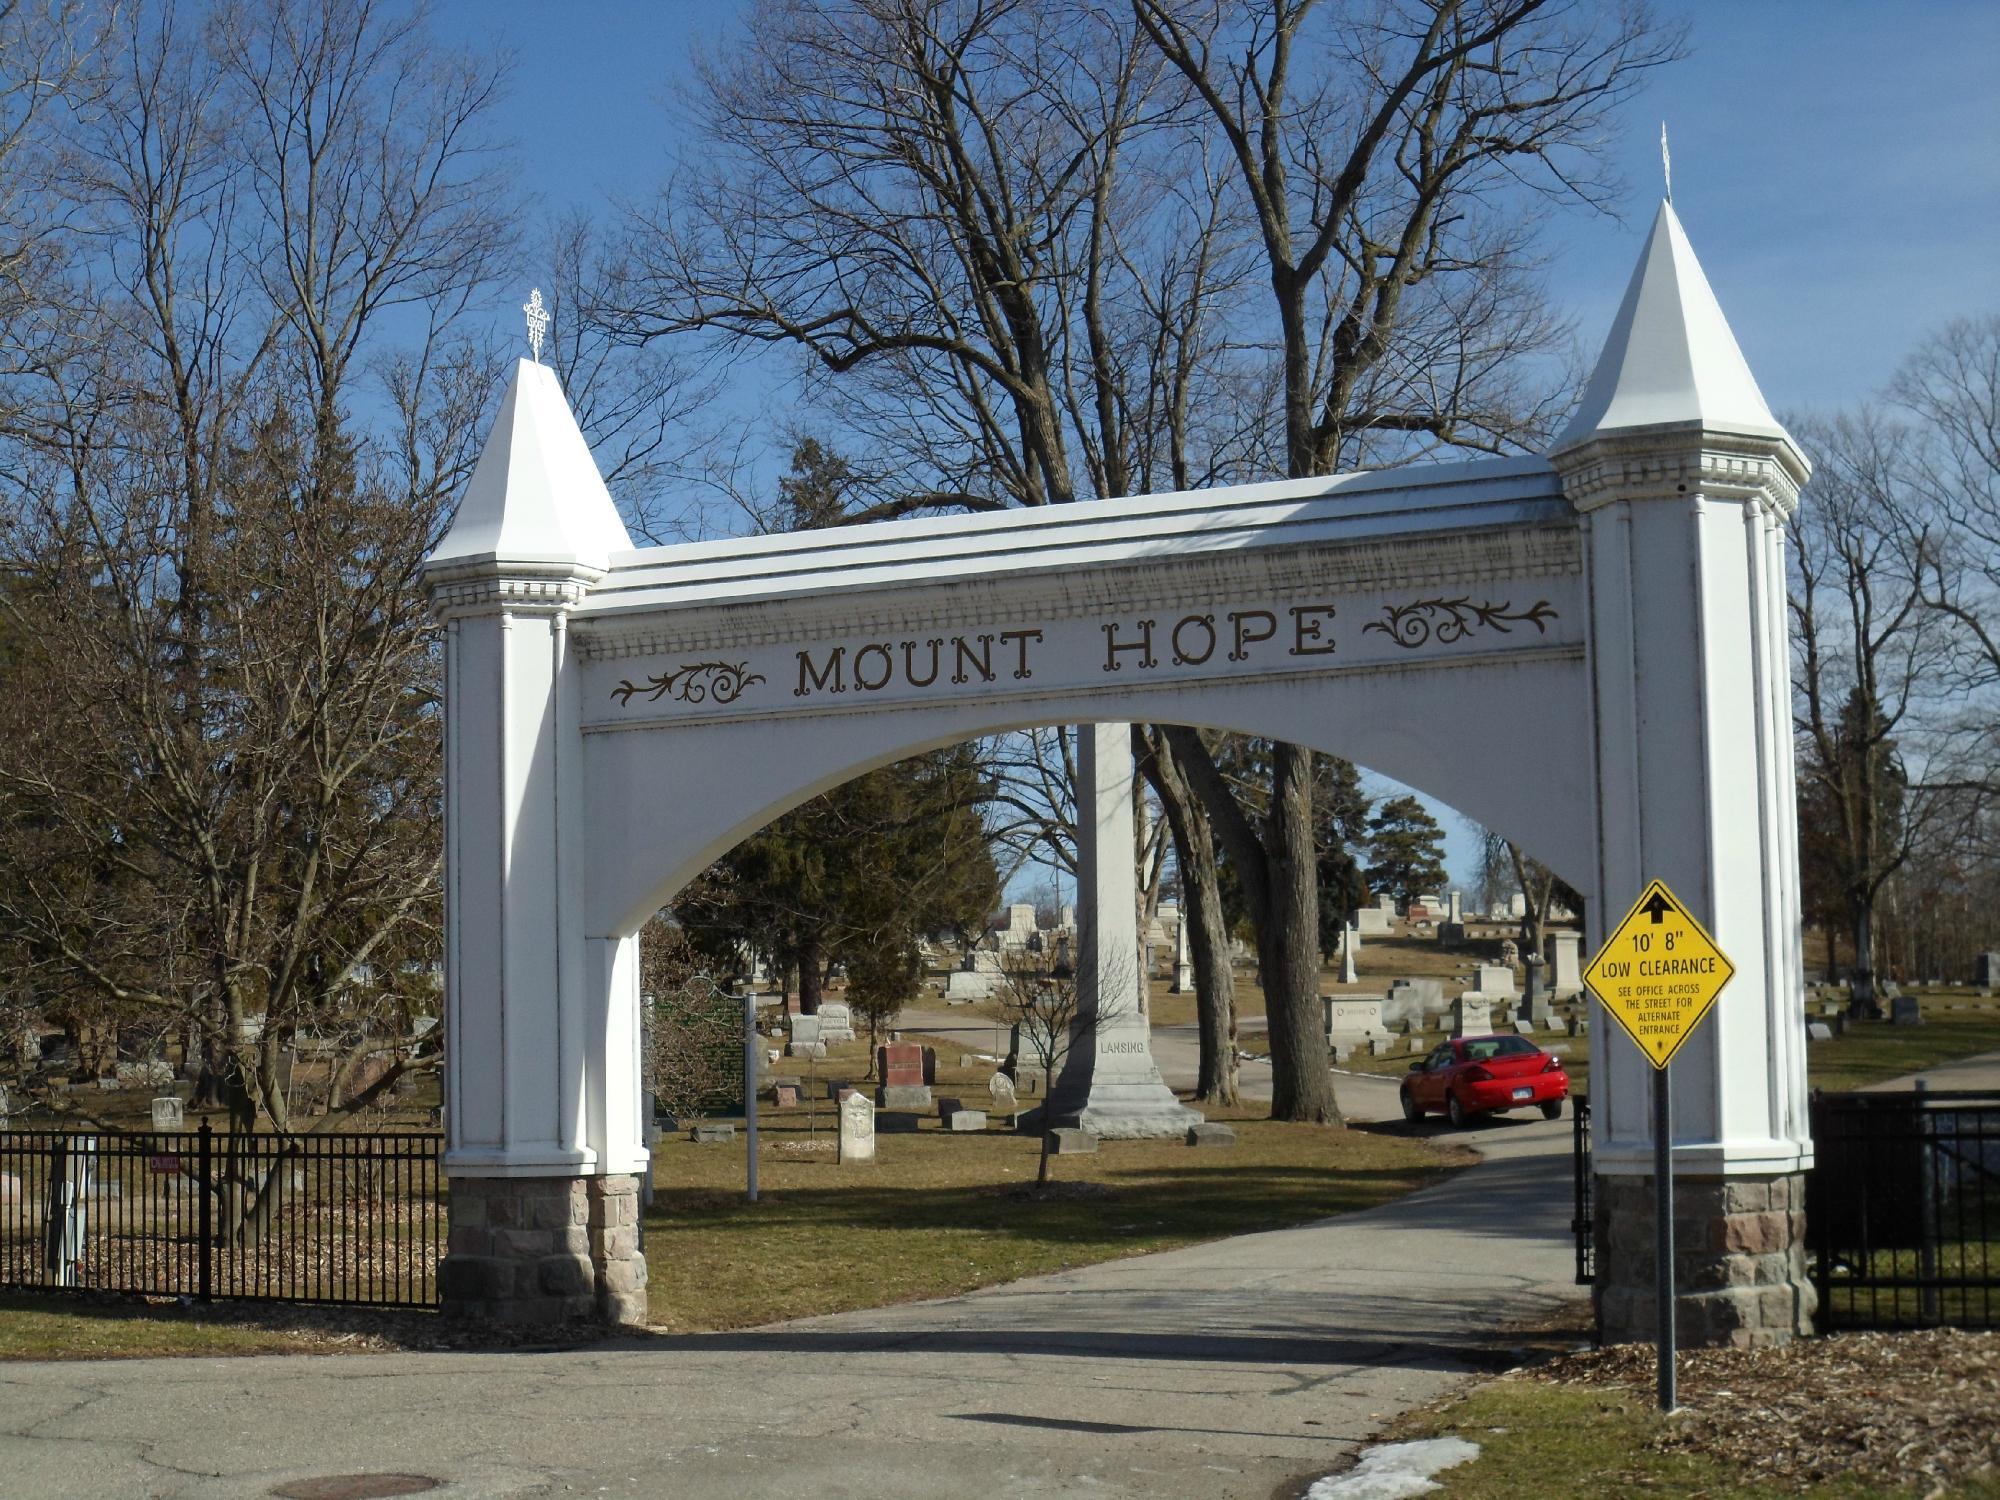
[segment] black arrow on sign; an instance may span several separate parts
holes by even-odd
[[[1661,925],[1666,914],[1677,909],[1662,894],[1656,890],[1640,909],[1650,914],[1653,925]]]

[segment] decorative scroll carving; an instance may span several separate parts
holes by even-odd
[[[1474,603],[1464,596],[1452,599],[1423,599],[1399,606],[1383,606],[1384,620],[1365,623],[1363,631],[1383,634],[1400,647],[1412,650],[1432,641],[1448,644],[1463,639],[1477,629],[1486,628],[1509,634],[1514,624],[1532,623],[1539,633],[1546,633],[1547,622],[1558,617],[1548,600],[1540,600],[1524,611],[1513,611],[1511,601]]]
[[[623,679],[610,695],[628,706],[637,695],[648,701],[657,701],[669,695],[677,702],[697,704],[711,699],[718,704],[733,703],[747,687],[767,681],[762,674],[747,673],[747,663],[732,664],[721,661],[704,661],[683,665],[674,671],[649,677],[643,685]]]

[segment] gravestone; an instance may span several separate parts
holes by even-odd
[[[1002,982],[998,974],[961,970],[948,976],[944,997],[948,1004],[965,1004],[989,999]]]
[[[1520,962],[1519,944],[1511,938],[1501,941],[1499,953],[1501,964],[1510,969]]]
[[[1809,1021],[1807,1025],[1807,1037],[1809,1042],[1818,1042],[1831,1040],[1833,1035],[1832,1027],[1821,1021]]]
[[[1382,1008],[1383,1019],[1389,1024],[1406,1023],[1422,1023],[1425,1017],[1445,1009],[1443,980],[1431,978],[1400,979],[1392,983]]]
[[[778,1108],[790,1108],[798,1105],[800,1092],[797,1084],[780,1084],[773,1087],[774,1101]]]
[[[1897,996],[1891,1000],[1891,1023],[1896,1026],[1917,1026],[1925,1024],[1919,1001],[1914,997]]]
[[[826,1055],[819,1017],[803,1015],[791,1017],[790,1039],[786,1050],[788,1056],[822,1058]]]
[[[1051,1155],[1093,1154],[1098,1150],[1099,1138],[1093,1131],[1078,1127],[1055,1128],[1047,1132],[1048,1149]]]
[[[837,1160],[841,1163],[871,1161],[876,1158],[876,1108],[865,1095],[854,1091],[841,1099],[838,1110],[839,1126]]]
[[[906,1110],[930,1108],[933,1099],[927,1079],[934,1076],[934,1065],[926,1067],[926,1049],[916,1043],[896,1042],[877,1047],[876,1068],[881,1084],[877,1091],[876,1102],[879,1107]]]
[[[1228,1148],[1236,1145],[1237,1137],[1232,1127],[1218,1122],[1205,1122],[1190,1127],[1185,1138],[1188,1146],[1199,1148]]]
[[[855,1039],[851,1018],[851,1008],[846,1002],[822,1001],[816,1019],[819,1023],[818,1040],[827,1043],[851,1042]]]
[[[1351,913],[1350,922],[1363,935],[1388,935],[1392,930],[1393,911],[1376,906],[1358,908]]]
[[[1543,956],[1548,965],[1547,974],[1549,991],[1556,999],[1567,999],[1582,992],[1580,949],[1581,933],[1570,930],[1558,930],[1546,933]]]
[[[1323,1016],[1326,1034],[1330,1040],[1357,1042],[1389,1035],[1388,1028],[1383,1019],[1385,1000],[1378,996],[1322,996]]]
[[[700,1123],[692,1127],[691,1137],[696,1144],[719,1144],[733,1142],[736,1135],[734,1123]]]
[[[1517,993],[1512,969],[1506,966],[1481,964],[1477,967],[1474,987],[1491,999],[1511,998]]]
[[[152,1127],[157,1131],[177,1131],[184,1128],[184,1105],[179,1096],[158,1096],[151,1100]]]
[[[1353,926],[1346,927],[1341,950],[1342,957],[1341,982],[1347,984],[1357,983],[1356,949],[1358,934]]]
[[[1526,916],[1526,905],[1525,896],[1521,893],[1517,892],[1509,897],[1507,907],[1507,914],[1509,918],[1518,920]]]
[[[1973,980],[1975,987],[1986,989],[2000,987],[2000,952],[1989,951],[1977,954],[1974,961]]]
[[[992,1108],[997,1113],[1010,1114],[1018,1108],[1018,1097],[1013,1079],[1003,1072],[995,1072],[988,1081]]]
[[[943,1122],[945,1130],[956,1133],[966,1133],[983,1132],[987,1126],[988,1117],[985,1111],[960,1107],[954,1110]]]
[[[1451,1036],[1456,1037],[1486,1035],[1492,1031],[1490,1006],[1484,1000],[1472,1000],[1462,997],[1451,1004]]]

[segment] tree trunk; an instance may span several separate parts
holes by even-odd
[[[817,933],[806,936],[801,942],[798,959],[799,977],[800,1012],[805,1015],[817,1015],[822,997],[822,984],[825,967],[823,945]]]
[[[1850,1000],[1850,1016],[1856,1019],[1879,1020],[1884,1016],[1874,982],[1873,902],[1865,893],[1850,893],[1849,904],[1854,959],[1849,976]]]
[[[1273,1072],[1272,1119],[1343,1124],[1333,1091],[1319,989],[1317,860],[1311,820],[1311,750],[1279,743],[1273,747],[1273,785],[1263,841],[1269,867],[1266,916],[1258,929]]]
[[[1188,938],[1196,988],[1199,1058],[1196,1093],[1198,1102],[1234,1107],[1239,1101],[1234,984],[1212,827],[1187,782],[1164,733],[1140,732],[1141,767],[1160,799],[1175,845],[1182,886],[1182,920],[1188,924]]]

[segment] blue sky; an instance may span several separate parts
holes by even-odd
[[[1609,324],[1659,195],[1658,127],[1664,118],[1671,134],[1676,208],[1769,402],[1781,412],[1858,402],[1878,388],[1921,335],[1953,316],[2000,304],[2000,4],[1919,0],[1727,0],[1659,7],[1693,21],[1690,58],[1661,72],[1627,113],[1618,156],[1630,190],[1621,216],[1566,219],[1552,240],[1552,283],[1590,347]],[[500,124],[518,146],[525,186],[550,207],[602,208],[609,200],[642,198],[658,185],[686,139],[684,107],[676,100],[692,55],[756,6],[704,0],[443,0],[436,20],[446,39],[506,54],[517,66]],[[1471,844],[1451,818],[1453,871],[1467,874]],[[496,302],[495,317],[515,320],[522,287]],[[732,394],[744,410],[770,409],[766,392]]]

